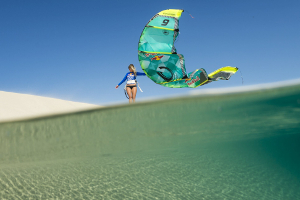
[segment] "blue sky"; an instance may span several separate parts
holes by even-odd
[[[254,84],[275,82],[300,78],[300,0],[205,0],[127,1],[73,0],[0,0],[0,67],[1,71],[0,90],[4,91],[29,94],[103,105],[119,102],[127,102],[123,90],[123,85],[118,89],[114,88],[122,79],[128,71],[128,64],[133,63],[138,71],[142,71],[138,61],[137,48],[140,35],[144,27],[152,16],[164,9],[183,9],[188,12],[184,12],[180,20],[180,34],[176,44],[177,52],[185,56],[187,73],[203,67],[209,73],[223,66],[231,66],[238,67],[242,73],[245,86]],[[239,72],[228,81],[219,81],[194,89],[183,88],[179,89],[167,88],[156,84],[146,77],[137,77],[144,92],[138,92],[136,100],[174,95],[184,95],[193,90],[242,86],[241,74]]]

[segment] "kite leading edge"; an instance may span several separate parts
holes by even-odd
[[[169,10],[164,10],[158,13],[153,17],[150,20],[146,25],[140,37],[138,48],[138,54],[140,65],[148,77],[156,83],[167,87],[176,88],[180,88],[187,87],[194,88],[220,79],[225,80],[229,80],[230,77],[238,71],[238,68],[229,66],[221,68],[207,75],[206,71],[202,68],[196,70],[190,73],[186,74],[185,61],[183,55],[177,53],[174,43],[179,33],[179,20],[183,11],[179,9],[167,9]]]

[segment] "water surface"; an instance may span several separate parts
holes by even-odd
[[[286,87],[231,94],[183,97],[129,105],[122,105],[63,115],[46,117],[0,124],[0,199],[192,199],[300,199],[300,84]]]

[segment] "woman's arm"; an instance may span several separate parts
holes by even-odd
[[[127,73],[123,79],[118,85],[119,86],[126,80],[128,73]]]
[[[146,74],[142,72],[137,72],[137,76],[145,76]]]

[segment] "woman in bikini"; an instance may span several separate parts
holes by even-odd
[[[129,97],[129,103],[134,103],[135,101],[137,90],[136,80],[136,76],[144,76],[147,74],[140,72],[136,72],[136,70],[133,64],[130,64],[128,67],[128,68],[130,72],[128,72],[120,83],[115,87],[116,89],[126,80],[127,80],[126,89],[127,93]]]

